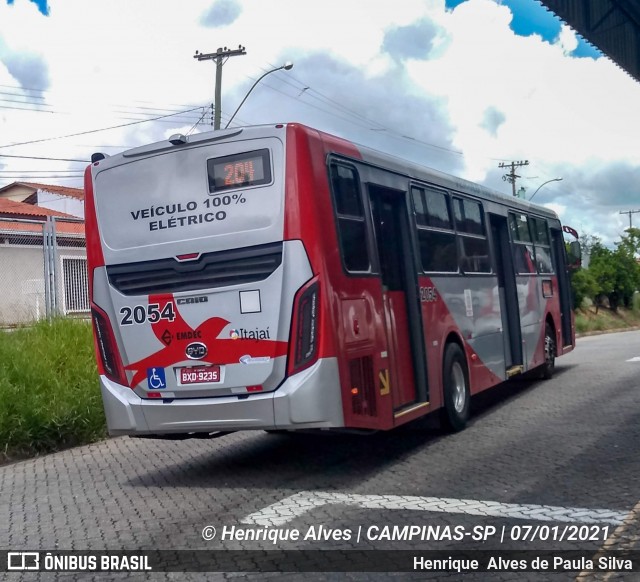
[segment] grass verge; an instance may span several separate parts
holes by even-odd
[[[94,356],[90,324],[84,321],[60,318],[51,322],[39,322],[30,327],[0,333],[0,462],[29,457],[95,441],[106,436],[105,422]]]
[[[577,310],[575,316],[576,332],[581,334],[593,332],[599,332],[612,331],[626,329],[640,326],[640,310],[636,309],[629,310],[620,307],[617,312],[601,307],[596,314],[595,307],[591,306]]]

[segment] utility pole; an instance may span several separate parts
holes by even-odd
[[[216,63],[215,107],[214,122],[214,130],[220,129],[221,121],[221,93],[222,71],[222,67],[224,63],[229,57],[236,56],[246,55],[245,47],[239,45],[238,49],[218,48],[216,52],[206,54],[200,53],[196,50],[194,57],[200,61],[215,59]]]
[[[503,180],[511,183],[513,196],[516,197],[516,179],[521,177],[515,173],[515,168],[529,165],[528,160],[523,161],[511,162],[510,164],[500,163],[498,168],[506,168],[510,167],[511,169],[509,173],[503,175]]]
[[[629,228],[632,228],[632,214],[636,213],[640,213],[640,209],[638,209],[634,210],[620,211],[620,214],[628,214],[629,216]]]

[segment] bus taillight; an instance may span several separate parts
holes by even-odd
[[[314,279],[298,291],[295,299],[291,340],[289,373],[294,374],[310,366],[316,361],[318,354],[319,310],[320,309],[319,294],[320,288],[318,280]]]
[[[115,337],[107,316],[104,312],[95,306],[92,306],[91,312],[94,330],[94,335],[98,353],[100,358],[99,365],[101,362],[104,373],[109,379],[122,385],[127,386],[128,384],[126,376],[118,351]]]

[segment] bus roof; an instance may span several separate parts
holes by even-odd
[[[464,192],[495,203],[557,219],[557,214],[552,210],[516,197],[506,195],[498,191],[403,158],[357,143],[299,123],[292,122],[241,127],[205,132],[188,136],[181,134],[172,135],[169,139],[133,148],[112,156],[105,156],[100,166],[114,166],[138,157],[143,157],[189,146],[196,147],[234,138],[255,139],[277,135],[285,136],[288,128],[308,134],[314,134],[321,138],[327,151],[346,157],[354,157],[346,152],[356,148],[361,157],[353,160],[381,167],[412,179],[429,182],[452,191]],[[345,151],[339,151],[335,148],[336,140],[345,144]]]

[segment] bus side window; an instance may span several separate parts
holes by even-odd
[[[491,265],[488,241],[486,236],[481,203],[466,199],[454,198],[454,214],[459,243],[460,255],[460,266],[465,273],[491,273]]]
[[[332,190],[336,213],[341,254],[345,268],[350,272],[370,272],[370,262],[367,244],[367,238],[361,191],[357,175],[355,169],[342,165],[332,164],[330,168]]]
[[[553,266],[551,256],[551,249],[549,235],[546,220],[537,218],[531,218],[532,229],[533,233],[536,261],[537,269],[539,273],[553,273]]]
[[[529,219],[527,215],[520,213],[509,213],[509,225],[514,255],[514,261],[516,272],[522,274],[534,274],[537,272],[533,242],[529,226]]]
[[[446,194],[435,190],[412,187],[411,191],[414,208],[417,230],[421,263],[423,271],[427,272],[456,273],[458,269],[458,265],[454,231],[452,226]]]

